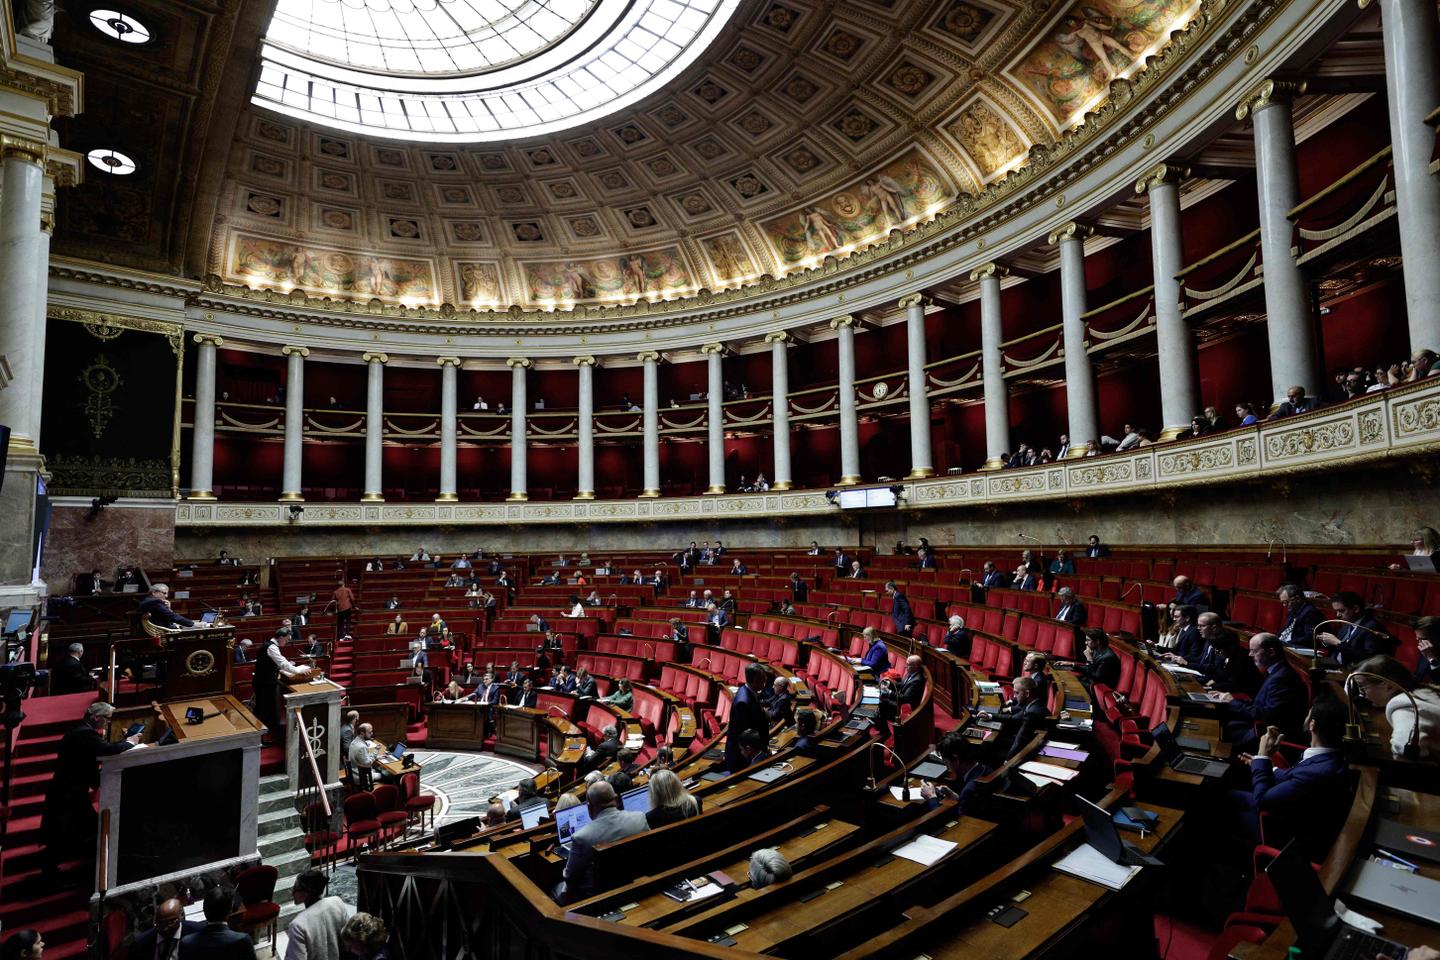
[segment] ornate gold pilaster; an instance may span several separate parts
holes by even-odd
[[[1189,167],[1170,162],[1162,162],[1153,167],[1141,176],[1137,181],[1134,188],[1135,194],[1143,194],[1159,186],[1167,184],[1177,184],[1190,176],[1191,172]]]
[[[794,338],[788,331],[776,331],[765,335],[762,341],[768,344],[782,343],[788,346],[796,343]]]
[[[1292,99],[1306,93],[1307,83],[1303,80],[1291,80],[1272,78],[1267,78],[1242,98],[1235,110],[1235,119],[1242,121],[1275,101]]]
[[[663,355],[656,351],[642,351],[635,356],[638,362],[653,362],[658,363],[663,362]]]
[[[533,366],[533,361],[529,358],[509,358],[505,361],[507,366],[513,369],[517,367],[528,369]]]
[[[723,356],[729,351],[725,344],[717,342],[713,342],[701,345],[700,352],[705,355],[716,354]]]
[[[198,345],[211,344],[218,348],[224,345],[224,341],[222,337],[214,334],[197,333],[193,335],[193,342]]]
[[[443,356],[435,358],[435,362],[441,367],[450,366],[454,366],[458,368],[462,362],[459,357],[451,356]],[[526,365],[530,363],[527,360]]]
[[[43,165],[50,147],[42,141],[11,134],[0,134],[0,161],[16,157],[25,159],[37,165]]]
[[[853,315],[847,314],[832,319],[828,325],[831,330],[838,330],[843,327],[851,327],[858,329],[862,326],[861,322]]]

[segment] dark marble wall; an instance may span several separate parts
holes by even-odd
[[[42,575],[52,595],[71,593],[74,574],[100,568],[108,580],[117,566],[136,564],[150,570],[167,569],[173,565],[175,554],[175,508],[172,500],[122,501],[109,505],[92,519],[89,499],[61,498],[53,504],[52,516],[42,564]]]

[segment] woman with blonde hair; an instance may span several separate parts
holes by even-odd
[[[648,826],[653,829],[696,816],[701,812],[701,801],[685,790],[677,775],[672,770],[662,769],[651,774],[649,781],[649,794],[650,808],[646,815]]]
[[[1427,526],[1416,529],[1411,538],[1412,552],[1407,556],[1436,558],[1440,556],[1440,533],[1432,527]],[[1407,563],[1395,563],[1388,566],[1391,571],[1402,571],[1407,569]]]

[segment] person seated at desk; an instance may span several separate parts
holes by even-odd
[[[927,544],[922,544],[917,552],[917,568],[923,570],[933,570],[939,568],[932,548]]]
[[[160,903],[155,912],[154,925],[136,935],[128,955],[136,960],[173,960],[178,957],[180,943],[183,937],[204,929],[204,922],[184,920],[184,903],[180,899],[170,898]]]
[[[793,875],[793,867],[787,859],[776,847],[757,849],[749,857],[747,870],[751,890],[759,890],[777,883],[789,881]]]
[[[1039,579],[1026,564],[1022,563],[1016,569],[1013,574],[1009,585],[1011,589],[1026,591],[1036,591],[1039,586]]]
[[[770,762],[771,756],[768,747],[768,740],[766,736],[753,729],[747,729],[742,732],[739,738],[738,751],[738,766],[728,771],[732,773]]]
[[[570,671],[568,665],[560,664],[557,668],[550,686],[559,693],[574,694],[577,685],[577,681],[574,675]]]
[[[1081,627],[1085,627],[1088,617],[1088,613],[1086,607],[1076,596],[1072,588],[1063,587],[1058,590],[1056,595],[1060,606],[1055,615],[1056,620]]]
[[[528,622],[534,626],[537,632],[544,633],[550,630],[550,626],[546,620],[538,614],[531,614],[529,618]]]
[[[645,815],[636,811],[624,811],[620,809],[617,795],[612,785],[602,780],[590,785],[585,793],[590,822],[572,834],[562,882],[557,892],[557,900],[564,905],[593,895],[599,891],[594,869],[594,847],[641,833],[649,829]]]
[[[690,609],[697,609],[702,607],[699,596],[696,590],[690,590],[686,599],[679,605],[683,608]]]
[[[721,632],[731,623],[724,607],[711,602],[707,607],[707,631],[711,644],[719,645]]]
[[[920,655],[909,655],[906,660],[906,669],[898,681],[881,680],[881,699],[892,699],[897,706],[896,715],[898,719],[898,707],[908,705],[912,710],[918,707],[924,695],[926,680]]]
[[[475,701],[475,692],[466,693],[458,680],[452,679],[443,690],[436,694],[435,702],[449,704]]]
[[[408,623],[403,618],[401,614],[397,613],[392,621],[387,623],[385,633],[390,636],[401,635],[405,635],[409,633]]]
[[[1309,695],[1304,680],[1287,664],[1284,646],[1275,634],[1261,633],[1251,637],[1249,644],[1250,657],[1264,678],[1252,699],[1235,699],[1230,693],[1214,693],[1211,698],[1223,705],[1221,714],[1225,738],[1241,751],[1254,750],[1259,737],[1256,725],[1279,727],[1282,732],[1294,733],[1300,730],[1307,710]]]
[[[595,678],[582,666],[576,666],[576,683],[574,692],[577,698],[584,699],[592,699],[598,697],[598,690]]]
[[[848,572],[844,574],[845,578],[852,579],[864,579],[866,575],[860,559],[850,561]]]
[[[1026,654],[1022,666],[1022,675],[1030,678],[1036,684],[1036,699],[1043,704],[1048,704],[1050,692],[1054,682],[1047,670],[1048,660],[1045,654],[1038,651],[1031,651]]]
[[[1208,609],[1208,597],[1186,576],[1180,575],[1173,578],[1172,585],[1175,592],[1171,602],[1176,604],[1194,606],[1198,610]]]
[[[1290,836],[1301,841],[1313,863],[1323,861],[1349,812],[1352,788],[1341,748],[1348,712],[1344,703],[1328,695],[1317,698],[1303,722],[1309,745],[1298,762],[1282,770],[1273,769],[1271,757],[1284,737],[1280,728],[1272,725],[1259,737],[1254,755],[1242,754],[1241,759],[1250,766],[1252,786],[1248,794],[1237,792],[1242,827],[1254,842],[1260,843],[1260,814],[1266,814],[1266,843],[1282,846]]]
[[[584,606],[577,595],[572,594],[569,599],[570,607],[569,611],[563,614],[564,617],[574,619],[585,619],[586,613]]]
[[[1005,704],[999,712],[980,711],[979,715],[982,719],[998,721],[1002,728],[996,738],[1002,761],[1007,760],[1021,752],[1039,730],[1045,726],[1049,718],[1049,712],[1044,703],[1039,699],[1036,684],[1030,677],[1017,677],[1012,684],[1013,699]]]
[[[251,651],[253,647],[253,641],[248,638],[242,638],[235,643],[233,658],[233,665],[243,665],[253,662]]]
[[[1413,678],[1419,683],[1440,683],[1440,617],[1432,616],[1422,616],[1415,621],[1414,632],[1419,656]]]
[[[623,746],[619,738],[619,732],[617,727],[613,725],[604,727],[601,733],[601,739],[591,751],[590,766],[592,770],[599,770],[616,759]]]
[[[1174,652],[1163,655],[1163,659],[1183,665],[1197,663],[1205,656],[1206,644],[1200,634],[1197,622],[1199,611],[1197,607],[1185,603],[1174,606],[1172,617],[1175,633],[1171,648]]]
[[[496,586],[504,589],[513,594],[513,584],[508,575],[508,571],[502,569],[497,576],[496,581]]]
[[[468,660],[464,662],[462,669],[456,675],[457,681],[464,687],[472,687],[479,683],[482,673],[476,670],[474,663]]]
[[[762,703],[770,723],[781,723],[786,726],[794,722],[794,702],[790,692],[788,679],[778,675],[773,681],[771,686],[762,697]]]
[[[90,691],[95,689],[95,682],[83,661],[84,645],[80,643],[73,643],[68,646],[66,654],[50,673],[50,689],[52,695],[58,695]]]
[[[628,711],[633,708],[633,692],[631,682],[628,678],[620,678],[611,694],[601,699],[602,703],[609,703]]]
[[[1200,634],[1207,645],[1206,653],[1198,663],[1191,665],[1203,674],[1207,689],[1234,694],[1238,693],[1253,696],[1260,684],[1262,678],[1256,671],[1247,651],[1242,650],[1237,636],[1225,628],[1218,614],[1208,611],[1199,615],[1197,622]]]
[[[731,575],[743,576],[748,574],[748,569],[741,559],[737,557],[732,559],[732,566],[730,571]]]
[[[1049,564],[1047,572],[1052,579],[1059,575],[1074,575],[1076,571],[1074,562],[1067,550],[1057,550],[1056,558]]]
[[[654,589],[655,597],[659,597],[666,587],[667,583],[666,579],[662,570],[657,568],[647,584]]]
[[[935,808],[942,799],[955,798],[959,803],[958,812],[962,814],[981,792],[982,784],[979,779],[992,773],[991,767],[980,761],[980,748],[959,730],[952,730],[941,737],[936,746],[936,751],[949,769],[948,777],[935,783],[927,782],[922,784],[920,794],[930,808]]]
[[[1090,628],[1084,631],[1084,648],[1085,664],[1075,664],[1075,674],[1088,687],[1100,684],[1112,689],[1120,682],[1121,666],[1118,656],[1111,650],[1109,636],[1100,628]]]
[[[309,625],[311,617],[309,604],[301,604],[291,619],[293,626],[300,627]]]
[[[966,627],[964,618],[957,614],[951,614],[948,619],[946,631],[942,639],[945,649],[956,656],[962,658],[969,658],[972,644],[972,636]]]
[[[868,644],[866,651],[859,666],[870,671],[877,679],[889,670],[890,666],[887,646],[874,627],[867,626],[862,631],[862,636]]]
[[[585,598],[585,604],[592,607],[599,607],[603,605],[603,599],[599,593],[598,589],[592,589],[591,593]]]
[[[1110,552],[1109,548],[1102,543],[1098,535],[1091,534],[1088,538],[1085,556],[1092,559],[1109,557]]]
[[[319,641],[318,637],[314,634],[310,634],[302,648],[301,655],[306,657],[315,658],[325,657],[327,654],[327,650],[323,642]]]
[[[375,766],[378,758],[384,754],[386,748],[373,739],[373,726],[368,723],[361,723],[357,729],[347,757],[350,770],[356,775],[358,788],[369,789],[373,783]]]
[[[796,737],[791,744],[792,749],[803,754],[813,748],[817,742],[817,734],[822,716],[814,709],[803,708],[795,712]]]
[[[986,590],[993,587],[1001,587],[1005,585],[1005,577],[998,569],[994,562],[987,560],[982,567],[982,574],[976,586]]]
[[[645,815],[648,828],[654,829],[699,815],[702,811],[702,801],[686,791],[678,776],[668,768],[653,771],[649,779],[649,809]]]
[[[1281,641],[1286,644],[1303,648],[1312,648],[1314,630],[1324,619],[1323,614],[1309,601],[1301,587],[1291,582],[1280,586],[1277,591],[1277,597],[1286,611],[1286,620],[1279,634]]]
[[[195,622],[173,611],[168,602],[170,590],[166,583],[155,583],[151,588],[148,595],[139,603],[139,612],[141,616],[148,616],[150,623],[154,626],[171,629],[196,627]]]
[[[1384,707],[1387,721],[1391,729],[1391,748],[1394,758],[1433,761],[1440,759],[1440,689],[1431,684],[1417,682],[1413,673],[1397,660],[1387,656],[1367,658],[1358,665],[1351,681],[1352,689],[1372,705]]]
[[[561,583],[560,570],[554,569],[537,583],[544,586],[557,585]]]
[[[1317,630],[1314,635],[1318,649],[1342,665],[1353,665],[1369,657],[1391,655],[1396,643],[1376,619],[1367,612],[1363,598],[1351,591],[1339,591],[1330,599],[1335,619],[1342,622],[1342,626],[1332,632]]]
[[[249,935],[229,929],[229,920],[234,904],[234,893],[230,888],[217,885],[208,891],[204,897],[203,910],[206,922],[202,929],[184,936],[179,945],[178,960],[255,960],[254,947]]]

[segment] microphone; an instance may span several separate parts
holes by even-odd
[[[1347,724],[1346,740],[1362,741],[1359,720],[1359,713],[1355,705],[1356,694],[1351,693],[1352,681],[1359,677],[1363,677],[1374,680],[1396,689],[1408,699],[1415,715],[1415,719],[1406,744],[1402,751],[1402,758],[1416,761],[1419,757],[1420,713],[1416,699],[1411,692],[1392,680],[1374,673],[1355,671],[1346,677],[1343,687],[1347,695],[1351,723]]]
[[[1139,589],[1143,586],[1142,582],[1138,580],[1122,591],[1119,597],[1120,600],[1124,600],[1132,591]]]
[[[1038,544],[1043,544],[1043,541],[1037,538],[1022,532],[1017,532],[1016,535],[1017,539],[1026,540]]]
[[[643,642],[641,645],[642,652],[646,647],[650,647],[650,656],[653,658],[655,654],[655,649],[653,644],[648,642]]]
[[[554,704],[547,704],[547,712],[554,710],[561,719],[569,719],[564,710]]]
[[[908,785],[905,781],[904,777],[906,770],[903,760],[892,750],[879,740],[872,740],[867,750],[867,755],[870,775],[868,789],[873,790],[877,788],[873,758],[873,748],[878,747],[893,758],[902,772],[902,800],[908,803],[910,799],[910,793]]]

